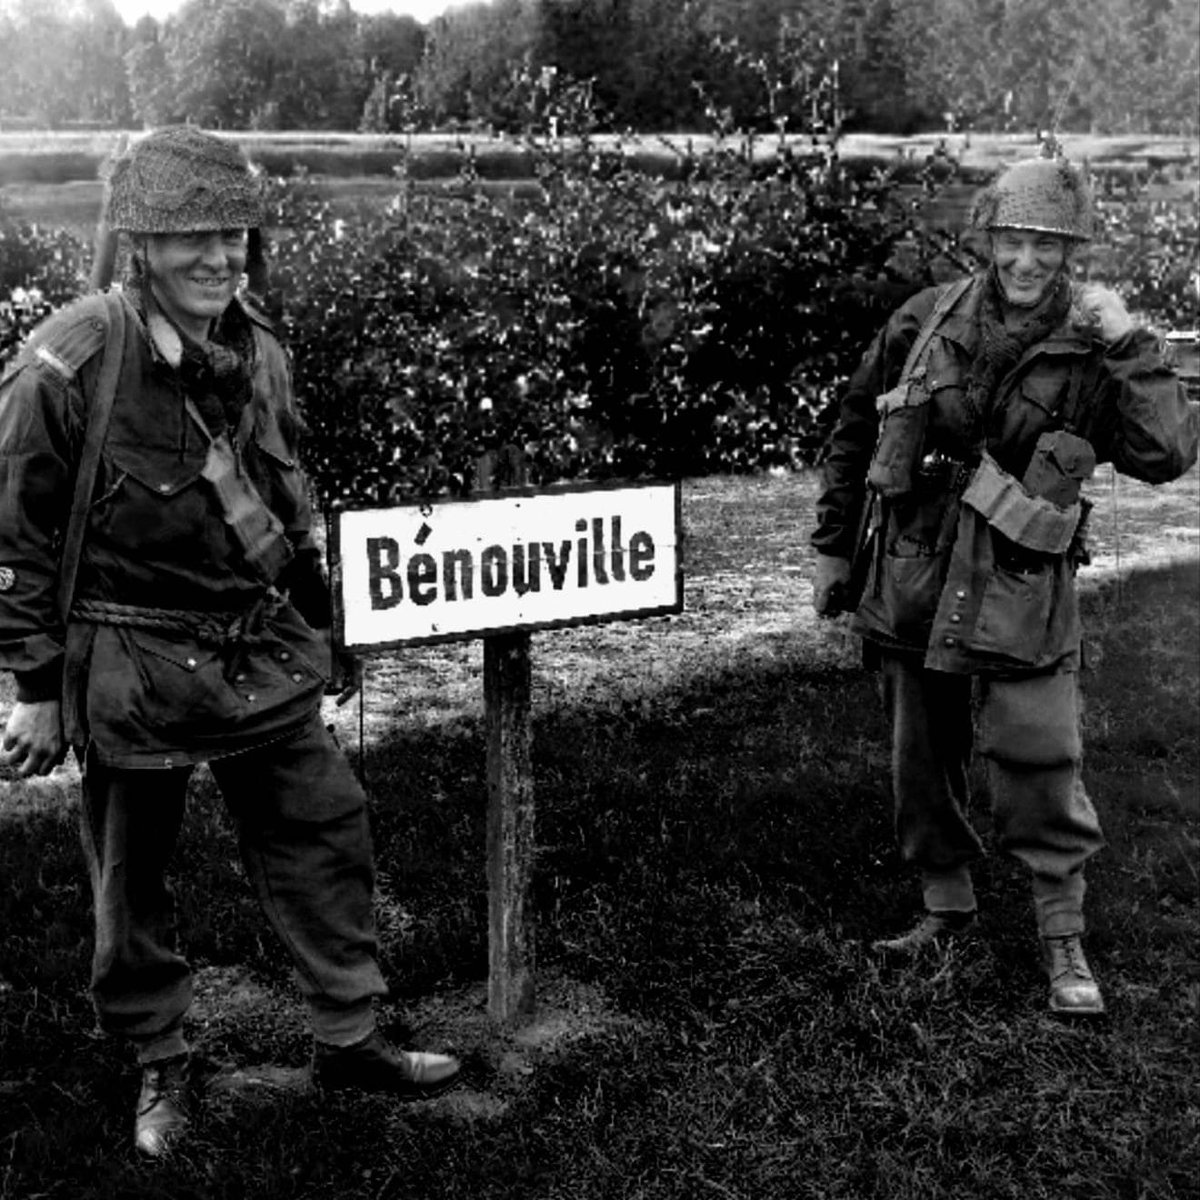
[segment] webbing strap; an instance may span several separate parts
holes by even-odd
[[[926,347],[946,316],[975,280],[969,276],[955,282],[945,289],[938,298],[933,309],[921,328],[908,354],[898,385],[903,383],[910,377]]]
[[[209,449],[201,475],[212,486],[226,522],[234,534],[248,564],[263,582],[272,585],[292,557],[292,549],[281,521],[267,505],[241,467],[233,447],[225,433],[214,436],[209,430],[194,402],[189,397],[185,402],[188,414],[203,432],[209,443]]]
[[[96,477],[124,359],[126,315],[125,302],[119,293],[106,292],[104,298],[108,321],[105,344],[95,391],[89,403],[84,441],[77,469],[72,505],[64,537],[60,564],[57,600],[60,617],[66,624],[73,598]]]

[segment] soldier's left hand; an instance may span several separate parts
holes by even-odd
[[[1099,284],[1085,283],[1077,291],[1076,303],[1087,324],[1096,328],[1099,338],[1108,343],[1114,342],[1133,329],[1134,323],[1120,296],[1114,291]]]
[[[47,775],[65,760],[67,749],[61,714],[61,705],[58,699],[28,703],[17,701],[8,717],[0,742],[0,765],[12,768],[18,777],[25,778],[36,775]]]
[[[340,708],[362,689],[364,671],[362,659],[346,651],[340,651],[336,653],[337,677],[333,682],[333,688],[337,689],[335,704]]]

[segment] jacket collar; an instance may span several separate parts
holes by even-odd
[[[941,336],[953,342],[969,355],[978,345],[978,316],[988,272],[986,268],[975,275],[973,283],[951,312],[944,317],[939,332]],[[1017,365],[1021,365],[1042,354],[1087,354],[1094,347],[1094,337],[1090,331],[1079,328],[1068,315],[1057,328],[1025,351]]]

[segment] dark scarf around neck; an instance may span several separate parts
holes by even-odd
[[[1002,286],[993,267],[986,275],[978,317],[979,342],[966,381],[966,404],[981,434],[982,424],[990,410],[999,383],[1028,349],[1051,334],[1067,317],[1070,306],[1070,287],[1065,271],[1060,274],[1044,298],[1034,307],[1026,311],[1014,308],[1004,298]],[[1022,318],[1014,324],[1005,323],[1006,314],[1023,313]]]
[[[132,298],[146,320],[153,314],[167,323],[178,338],[180,352],[177,361],[172,361],[183,395],[194,403],[211,435],[215,437],[226,431],[235,435],[245,408],[252,398],[255,350],[252,326],[238,304],[231,304],[213,324],[210,339],[203,343],[197,341],[182,329],[158,301],[147,281],[139,279]]]

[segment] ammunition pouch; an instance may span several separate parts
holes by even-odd
[[[1002,469],[989,454],[985,452],[962,496],[962,503],[979,514],[990,527],[1016,546],[1043,555],[1063,555],[1070,548],[1083,515],[1082,504],[1078,501],[1064,508],[1040,496],[1031,495],[1019,480]]]
[[[880,418],[880,428],[875,450],[868,471],[868,484],[885,499],[907,494],[913,489],[915,472],[923,450],[929,414],[929,394],[921,379],[910,377],[876,399],[876,405]]]

